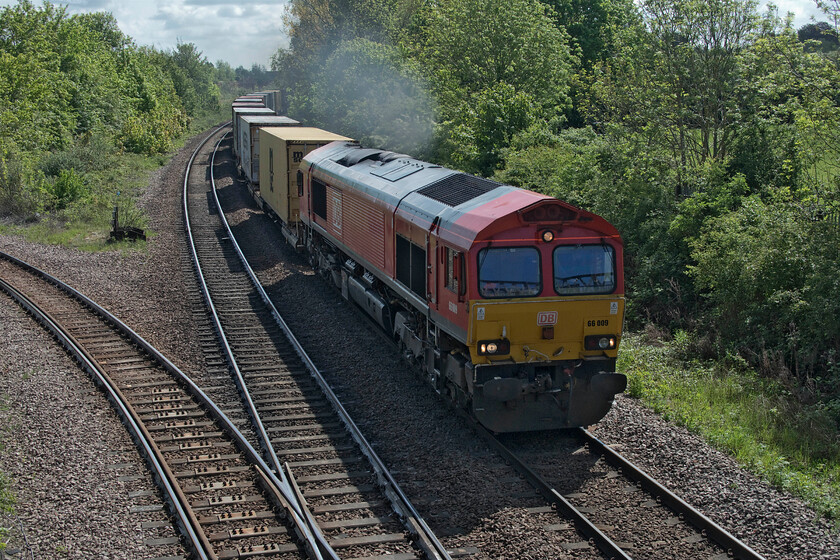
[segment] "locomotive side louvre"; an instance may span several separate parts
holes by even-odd
[[[363,149],[356,144],[335,143],[310,154],[304,162],[306,188],[303,203],[302,221],[327,240],[382,285],[375,288],[384,294],[387,290],[423,315],[428,315],[427,288],[434,283],[437,272],[429,248],[431,236],[429,229],[439,207],[415,215],[398,212],[403,199],[420,186],[413,175],[438,178],[453,173],[453,171],[381,150]],[[373,226],[372,215],[377,221],[384,220],[384,239],[370,234]],[[356,232],[368,234],[348,236],[348,203],[351,210],[352,226]],[[341,230],[336,229],[336,201],[342,205]],[[327,192],[326,214],[319,213],[321,192]],[[373,283],[368,280],[369,288],[374,289]]]
[[[351,139],[318,128],[293,126],[295,127],[260,127],[260,138],[259,151],[261,163],[259,169],[260,183],[259,196],[271,210],[281,221],[284,234],[292,245],[296,246],[299,241],[298,227],[300,219],[300,194],[302,187],[298,180],[298,171],[303,158],[313,150],[335,141],[346,141]]]
[[[259,185],[259,137],[261,128],[289,126],[300,126],[299,122],[284,116],[270,115],[238,115],[240,122],[239,128],[240,134],[238,145],[238,158],[240,167],[248,180],[254,185]]]

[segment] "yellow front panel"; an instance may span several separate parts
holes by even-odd
[[[477,300],[470,302],[470,318],[469,341],[472,361],[476,364],[486,364],[506,358],[519,362],[578,359],[584,356],[600,356],[616,357],[618,348],[606,351],[584,351],[583,346],[584,337],[588,335],[614,335],[620,339],[624,314],[624,296],[593,296],[570,299],[551,298],[500,300]],[[502,338],[510,340],[511,352],[508,356],[481,356],[477,355],[476,342],[483,340],[497,340]],[[543,328],[552,326],[554,330],[554,339],[543,339]]]

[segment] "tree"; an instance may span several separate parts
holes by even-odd
[[[566,30],[577,47],[581,69],[590,69],[595,62],[609,58],[613,48],[614,36],[617,30],[639,20],[633,0],[541,0],[547,5],[553,8],[557,25]]]
[[[490,0],[453,0],[446,2],[428,4],[422,15],[421,33],[414,55],[426,71],[438,104],[439,138],[438,159],[487,176],[500,165],[502,151],[516,132],[528,128],[536,119],[547,123],[558,120],[571,102],[569,95],[572,63],[567,34],[555,26],[549,8],[534,0],[514,0],[510,2],[497,2]]]
[[[819,45],[819,50],[826,52],[834,51],[840,48],[840,42],[834,28],[827,22],[820,22],[816,23],[809,23],[801,27],[797,32],[797,37],[800,42],[811,41],[816,41]]]
[[[219,101],[219,91],[215,81],[215,71],[214,67],[193,43],[179,43],[174,50],[168,53],[170,62],[167,66],[177,93],[184,107],[188,113],[193,114],[199,111],[217,109]]]
[[[597,121],[619,120],[633,129],[645,133],[649,140],[668,150],[679,173],[678,193],[685,192],[692,169],[700,167],[708,160],[724,161],[729,154],[734,137],[738,132],[739,103],[738,76],[742,54],[748,47],[757,28],[756,3],[752,0],[645,0],[641,5],[645,28],[632,27],[620,34],[620,48],[614,60],[600,65],[596,74],[596,82],[592,91],[597,104],[590,116]]]
[[[432,117],[431,102],[421,75],[410,62],[405,60],[398,49],[363,39],[355,39],[341,44],[327,61],[317,79],[315,89],[320,93],[312,101],[312,111],[321,118],[317,121],[327,128],[355,138],[368,145],[382,147],[419,156],[428,148],[432,134]]]

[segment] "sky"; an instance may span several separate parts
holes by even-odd
[[[283,30],[282,20],[287,0],[139,0],[53,0],[54,4],[67,5],[70,13],[105,11],[114,15],[121,30],[139,45],[153,46],[162,50],[172,49],[179,43],[193,43],[213,64],[222,59],[235,68],[241,65],[249,69],[254,63],[270,68],[270,56],[287,43]],[[794,27],[798,28],[810,21],[813,15],[819,22],[821,14],[813,0],[775,0],[781,15],[791,12],[795,14]],[[17,0],[0,0],[0,6],[15,5]],[[41,0],[33,0],[34,5],[41,5]],[[768,2],[760,1],[762,6]]]
[[[121,30],[139,45],[153,46],[161,50],[173,49],[179,43],[193,43],[212,64],[224,59],[235,68],[241,66],[249,68],[255,63],[270,68],[270,57],[282,46],[287,46],[282,20],[287,0],[51,0],[54,5],[66,5],[69,13],[94,12],[109,12],[114,15]],[[16,5],[17,0],[0,0],[0,6]],[[33,4],[40,6],[42,0],[32,0]]]

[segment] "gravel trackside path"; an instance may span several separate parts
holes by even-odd
[[[320,363],[346,366],[332,371],[336,389],[370,441],[434,529],[446,529],[449,534],[439,534],[449,548],[480,547],[483,553],[468,558],[557,558],[553,549],[535,550],[521,539],[534,515],[499,498],[503,491],[529,492],[500,459],[494,456],[401,364],[395,350],[386,347],[324,281],[312,274],[303,260],[281,245],[277,227],[247,198],[238,197],[235,183],[222,184],[223,197],[232,204],[235,233],[275,241],[254,251],[255,268],[292,328],[301,328],[312,355]],[[29,548],[17,532],[9,548],[22,550],[15,558],[53,559],[75,558],[139,559],[183,555],[177,546],[147,546],[172,536],[156,529],[151,480],[120,422],[98,390],[61,350],[49,344],[50,338],[8,299],[0,295],[0,470],[9,476],[18,499],[17,518],[0,519],[0,525],[23,525]],[[159,349],[184,371],[200,378],[204,369],[190,308],[194,282],[184,246],[180,199],[184,165],[200,137],[196,137],[153,177],[143,202],[151,221],[149,242],[140,249],[91,253],[30,243],[13,236],[0,236],[0,248],[55,275],[103,305]],[[779,493],[691,434],[662,420],[632,399],[619,397],[613,410],[593,431],[653,476],[766,557],[775,560],[840,559],[840,536],[800,501]],[[597,556],[578,551],[566,557],[585,558]],[[465,481],[482,481],[478,486],[465,487]]]

